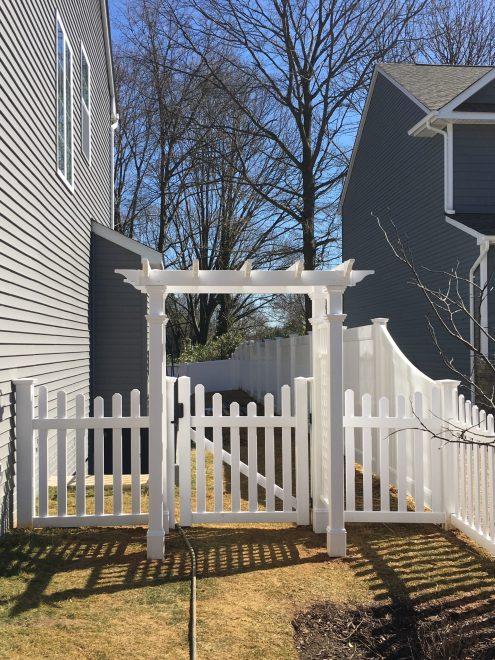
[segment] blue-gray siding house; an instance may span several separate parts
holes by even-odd
[[[142,295],[123,284],[113,269],[138,266],[142,257],[159,264],[161,255],[113,231],[113,133],[117,122],[107,6],[105,0],[4,0],[0,4],[0,254],[0,531],[13,524],[15,475],[15,378],[35,378],[38,385],[46,385],[51,393],[50,412],[54,409],[56,390],[66,390],[72,415],[75,395],[81,393],[89,397],[121,391],[125,401],[131,388],[140,388],[146,395],[146,331]],[[54,471],[55,453],[51,445],[49,470]],[[73,466],[73,446],[69,442],[68,465]]]
[[[490,278],[495,257],[495,68],[404,64],[380,64],[375,70],[362,117],[340,203],[344,259],[355,258],[357,268],[373,268],[377,274],[346,294],[345,307],[349,327],[367,324],[372,317],[388,317],[390,330],[403,351],[416,366],[434,378],[452,377],[443,359],[451,360],[460,373],[470,374],[472,366],[470,351],[438,326],[423,295],[411,281],[411,273],[394,255],[379,225],[377,216],[392,238],[396,230],[412,255],[420,275],[430,286],[446,288],[446,273],[456,267],[464,280],[460,286],[460,293],[468,308],[470,303],[469,279],[484,284]],[[464,336],[478,341],[485,354],[494,352],[486,338],[479,337],[466,314],[458,314],[458,328]],[[491,294],[484,299],[479,312],[483,327],[488,327],[495,316],[495,297]],[[432,339],[426,319],[427,314],[433,320],[444,355],[440,355]]]

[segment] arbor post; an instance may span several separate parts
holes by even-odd
[[[343,323],[346,317],[342,312],[342,305],[343,291],[330,289],[327,300],[328,320],[328,352],[329,404],[326,408],[329,419],[328,447],[327,452],[329,468],[328,490],[327,495],[328,501],[327,552],[330,557],[344,557],[346,553],[346,533],[344,521],[344,452],[343,409]]]
[[[322,468],[323,444],[322,411],[323,404],[322,397],[327,397],[328,389],[324,394],[325,388],[324,376],[322,362],[325,358],[324,332],[323,325],[326,319],[326,292],[312,292],[310,296],[312,303],[312,316],[310,320],[313,330],[311,336],[311,351],[313,382],[311,393],[311,446],[310,451],[311,475],[312,520],[313,532],[318,533],[325,533],[328,519],[328,508],[325,502],[326,493],[324,493]]]
[[[166,367],[166,349],[165,330],[168,319],[164,312],[164,307],[166,295],[162,288],[148,287],[149,313],[146,317],[149,329],[149,522],[147,536],[147,555],[149,559],[164,559],[165,541],[164,519],[164,500],[167,476],[166,463],[167,432]]]

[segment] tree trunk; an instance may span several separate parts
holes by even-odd
[[[303,163],[303,213],[301,218],[301,222],[303,238],[303,257],[305,270],[314,270],[316,263],[316,248],[314,231],[315,213],[315,186],[312,168],[309,162]],[[312,304],[310,298],[306,294],[305,299],[305,320],[306,332],[311,332],[311,325],[310,320],[312,312]]]

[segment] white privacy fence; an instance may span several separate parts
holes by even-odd
[[[260,402],[265,393],[275,393],[275,410],[280,411],[280,391],[283,384],[291,384],[296,377],[312,377],[312,334],[302,336],[293,336],[268,340],[249,341],[240,345],[230,359],[177,365],[175,369],[175,375],[185,375],[191,377],[192,385],[203,384],[208,392],[240,389],[250,394]],[[393,401],[397,395],[418,392],[430,398],[438,383],[419,371],[404,355],[393,339],[387,327],[387,319],[378,318],[372,320],[370,325],[354,328],[343,328],[343,369],[344,389],[352,389],[358,398],[368,392],[372,392],[374,405],[383,396]]]

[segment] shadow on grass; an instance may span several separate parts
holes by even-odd
[[[81,599],[189,579],[191,566],[189,555],[178,533],[173,530],[166,538],[166,558],[162,561],[151,561],[146,558],[146,528],[90,528],[79,530],[47,530],[35,532],[14,531],[5,536],[0,547],[0,578],[20,576],[26,584],[24,591],[18,596],[10,610],[10,616],[14,617],[43,604],[55,606],[71,599]],[[307,528],[223,528],[197,527],[187,531],[195,548],[197,559],[197,574],[199,579],[275,568],[310,562],[327,561],[320,539]]]
[[[376,639],[384,638],[389,645],[391,637],[403,637],[406,628],[410,650],[421,648],[422,625],[427,622],[439,639],[448,634],[449,626],[462,626],[462,636],[471,635],[484,650],[488,643],[494,655],[480,655],[475,657],[495,657],[495,615],[495,563],[477,552],[452,532],[446,532],[433,525],[355,525],[348,525],[350,554],[349,562],[356,575],[366,581],[378,606],[373,615],[384,621],[383,629],[376,630]],[[379,609],[388,615],[380,617]],[[452,657],[445,654],[434,657]],[[384,653],[388,649],[377,649]],[[413,653],[408,657],[418,657]]]

